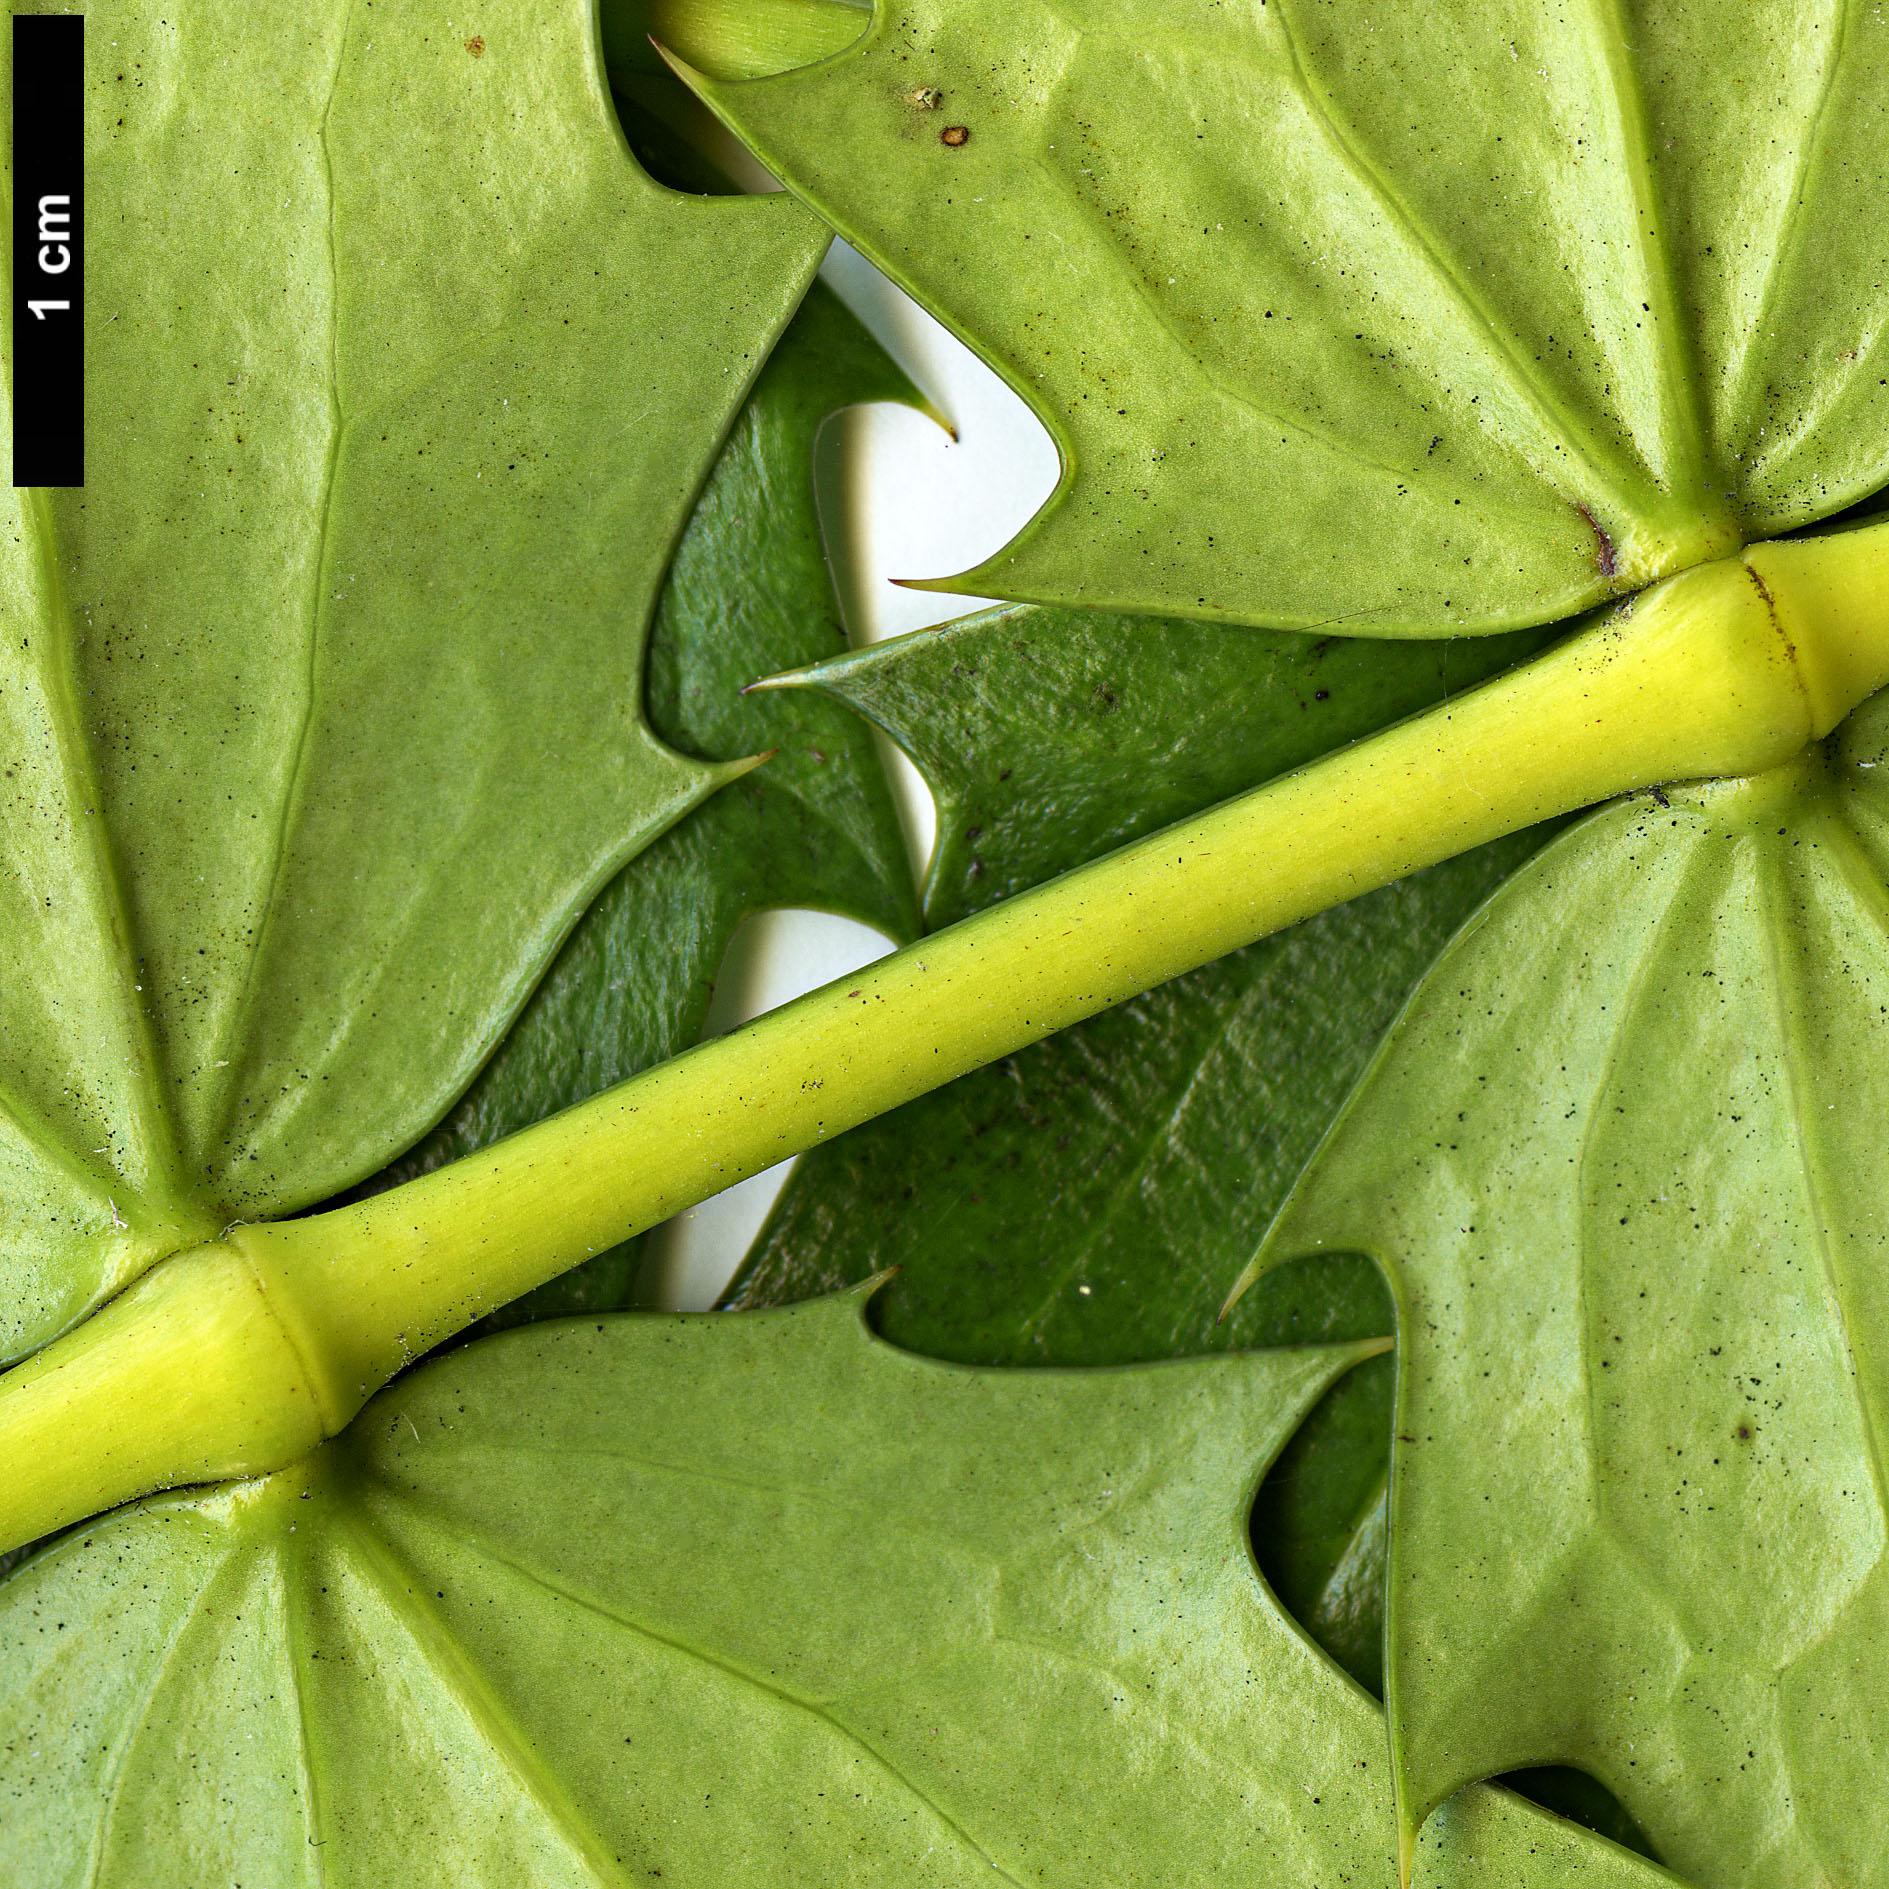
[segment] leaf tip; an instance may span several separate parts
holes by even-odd
[[[739,692],[742,696],[762,691],[799,688],[805,685],[805,680],[814,664],[797,669],[778,673],[759,678],[743,686]]]
[[[780,752],[779,746],[775,746],[754,754],[726,762],[713,764],[714,787],[718,790],[754,771],[773,758]]]
[[[951,594],[962,594],[958,579],[951,577],[941,577],[928,579],[915,579],[893,578],[887,580],[896,586],[910,590]]]
[[[1216,1325],[1224,1323],[1241,1299],[1267,1268],[1262,1247],[1261,1252],[1244,1268],[1227,1295],[1216,1316]]]
[[[872,1327],[869,1319],[868,1308],[879,1293],[900,1271],[900,1267],[895,1264],[883,1268],[842,1289],[841,1296],[853,1302],[860,1327],[878,1343],[887,1343]]]
[[[701,72],[668,47],[652,33],[647,36],[649,43],[660,59],[694,92],[700,95],[708,81],[708,75]]]

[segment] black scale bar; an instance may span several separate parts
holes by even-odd
[[[83,15],[14,16],[12,108],[13,252],[13,483],[17,486],[81,486],[84,482],[83,223]]]

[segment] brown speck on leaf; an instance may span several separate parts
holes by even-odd
[[[942,101],[943,94],[938,88],[931,86],[922,86],[917,88],[909,95],[911,102],[917,109],[927,111],[936,109]]]
[[[941,134],[941,140],[946,146],[955,149],[967,144],[970,134],[969,129],[961,125],[947,126]]]
[[[475,57],[482,56],[485,49],[485,43],[482,36],[475,36],[465,41],[465,47],[468,53]]]
[[[1598,570],[1603,577],[1612,578],[1616,573],[1617,565],[1614,541],[1587,505],[1579,504],[1575,507],[1588,526],[1596,542],[1596,559]]]
[[[1750,1441],[1752,1436],[1752,1431],[1749,1425],[1740,1424],[1737,1429],[1737,1436],[1740,1441]]]

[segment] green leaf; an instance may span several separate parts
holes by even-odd
[[[1184,1857],[1188,1882],[1393,1882],[1391,1809],[1377,1712],[1286,1623],[1255,1578],[1242,1541],[1251,1482],[1301,1412],[1357,1349],[1263,1353],[1161,1368],[1089,1373],[976,1372],[930,1363],[869,1340],[855,1296],[763,1317],[578,1321],[495,1338],[426,1367],[373,1402],[343,1439],[297,1470],[208,1494],[154,1498],[71,1535],[0,1587],[0,1746],[16,1755],[0,1810],[0,1848],[39,1885],[257,1883],[622,1885],[632,1881],[831,1883],[1164,1881]],[[1436,1822],[1421,1851],[1429,1883],[1654,1884],[1661,1873],[1498,1793],[1476,1789]]]
[[[876,400],[924,406],[920,396],[828,289],[816,282],[760,375],[685,531],[658,605],[649,651],[649,716],[659,736],[681,751],[723,761],[771,749],[767,763],[730,785],[637,857],[588,911],[488,1066],[439,1128],[374,1183],[393,1184],[469,1153],[683,1050],[699,1038],[724,950],[741,921],[766,907],[810,906],[844,913],[904,943],[920,929],[910,867],[891,793],[868,730],[852,715],[815,695],[741,691],[784,663],[816,662],[848,647],[825,555],[813,484],[814,439],[827,418],[845,406]],[[486,1320],[482,1330],[556,1314],[621,1308],[632,1301],[640,1240],[602,1254]]]
[[[652,39],[671,49],[694,66],[726,78],[750,78],[839,53],[865,30],[870,11],[852,0],[601,0],[598,10],[605,61],[612,75],[668,75]]]
[[[741,1307],[791,1302],[897,1267],[874,1312],[888,1338],[929,1355],[982,1364],[1115,1364],[1259,1344],[1387,1333],[1389,1309],[1373,1267],[1319,1268],[1271,1282],[1217,1325],[1227,1282],[1251,1250],[1406,995],[1455,928],[1539,840],[1532,834],[1433,870],[1232,956],[885,1115],[805,1156],[729,1295]]]
[[[1392,1313],[1375,1269],[1362,1262],[1287,1268],[1218,1324],[1225,1284],[1263,1229],[1413,983],[1462,918],[1528,854],[1528,837],[1451,864],[1231,957],[885,1116],[804,1157],[728,1295],[741,1308],[792,1302],[898,1266],[875,1311],[886,1336],[921,1353],[985,1364],[1096,1364],[1389,1333]],[[1268,1491],[1261,1549],[1268,1576],[1324,1646],[1366,1685],[1379,1685],[1381,1535],[1373,1516],[1386,1465],[1388,1382],[1376,1364],[1347,1377],[1291,1452],[1284,1481]]]
[[[471,1077],[596,889],[728,773],[665,748],[640,714],[643,631],[668,556],[729,417],[815,266],[825,234],[785,200],[691,200],[656,187],[630,161],[595,66],[592,16],[581,0],[493,0],[474,29],[424,0],[387,13],[329,4],[285,35],[231,35],[223,9],[93,8],[87,189],[116,234],[90,253],[87,488],[16,494],[0,560],[1,917],[12,973],[0,995],[0,1357],[38,1345],[163,1254],[244,1218],[290,1212],[366,1175],[427,1128]]]
[[[1889,351],[1880,314],[1880,258],[1889,236],[1875,156],[1889,132],[1889,23],[1872,10],[1734,0],[1717,7],[1402,7],[1330,0],[1200,9],[1150,0],[1075,9],[1024,0],[884,0],[870,35],[834,59],[780,76],[698,87],[765,164],[984,354],[1046,418],[1064,454],[1064,480],[1048,507],[997,557],[943,587],[1036,601],[1218,616],[1380,635],[1479,630],[1552,620],[1731,547],[1830,515],[1889,477]]]
[[[821,690],[873,720],[915,760],[937,802],[937,840],[925,891],[925,920],[933,929],[1292,769],[1462,690],[1535,653],[1549,639],[1537,631],[1472,643],[1399,646],[1238,629],[1195,622],[1020,606],[983,612],[856,651],[779,682]]]
[[[1219,1324],[1225,1281],[1263,1230],[1407,993],[1456,926],[1542,839],[1538,833],[1447,865],[1231,957],[895,1112],[805,1157],[729,1295],[741,1307],[784,1303],[898,1267],[874,1308],[888,1337],[930,1355],[986,1364],[1103,1364],[1265,1344],[1354,1339],[1390,1331],[1390,1309],[1376,1270],[1363,1262],[1292,1269]],[[788,679],[827,692],[869,714],[913,755],[938,799],[938,845],[927,886],[926,919],[940,925],[1445,697],[1540,646],[1536,632],[1467,645],[1376,645],[1157,619],[1125,619],[1024,607],[994,611],[873,647]],[[1363,1684],[1381,1686],[1381,1498],[1388,1436],[1388,1366],[1350,1373],[1292,1446],[1263,1499],[1258,1541],[1267,1574],[1296,1614]]]
[[[1561,838],[1499,894],[1426,978],[1255,1262],[1317,1251],[1373,1253],[1391,1276],[1401,1335],[1391,1533],[1389,1692],[1404,1809],[1413,1821],[1465,1778],[1556,1759],[1578,1764],[1612,1789],[1675,1868],[1710,1883],[1777,1886],[1880,1881],[1889,1855],[1873,1806],[1885,1757],[1881,1703],[1889,1666],[1889,1592],[1884,1576],[1882,1210],[1889,835],[1889,702],[1880,697],[1848,725],[1834,759],[1614,806]]]

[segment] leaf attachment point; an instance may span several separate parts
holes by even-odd
[[[1188,1883],[1242,1889],[1258,1880],[1390,1885],[1395,1850],[1379,1714],[1290,1626],[1254,1574],[1243,1534],[1254,1478],[1356,1349],[1332,1346],[1097,1372],[973,1371],[914,1358],[870,1338],[859,1292],[773,1314],[568,1321],[483,1341],[430,1365],[365,1409],[345,1438],[278,1477],[124,1510],[51,1548],[0,1586],[0,1747],[33,1753],[0,1796],[0,1854],[44,1889],[197,1889],[204,1878],[255,1881],[288,1830],[320,1842],[323,1878],[388,1889],[620,1889],[629,1879],[905,1889],[911,1884],[1165,1882],[1184,1856]],[[1495,1790],[1468,1791],[1423,1833],[1417,1878],[1436,1889],[1654,1889],[1660,1873]]]

